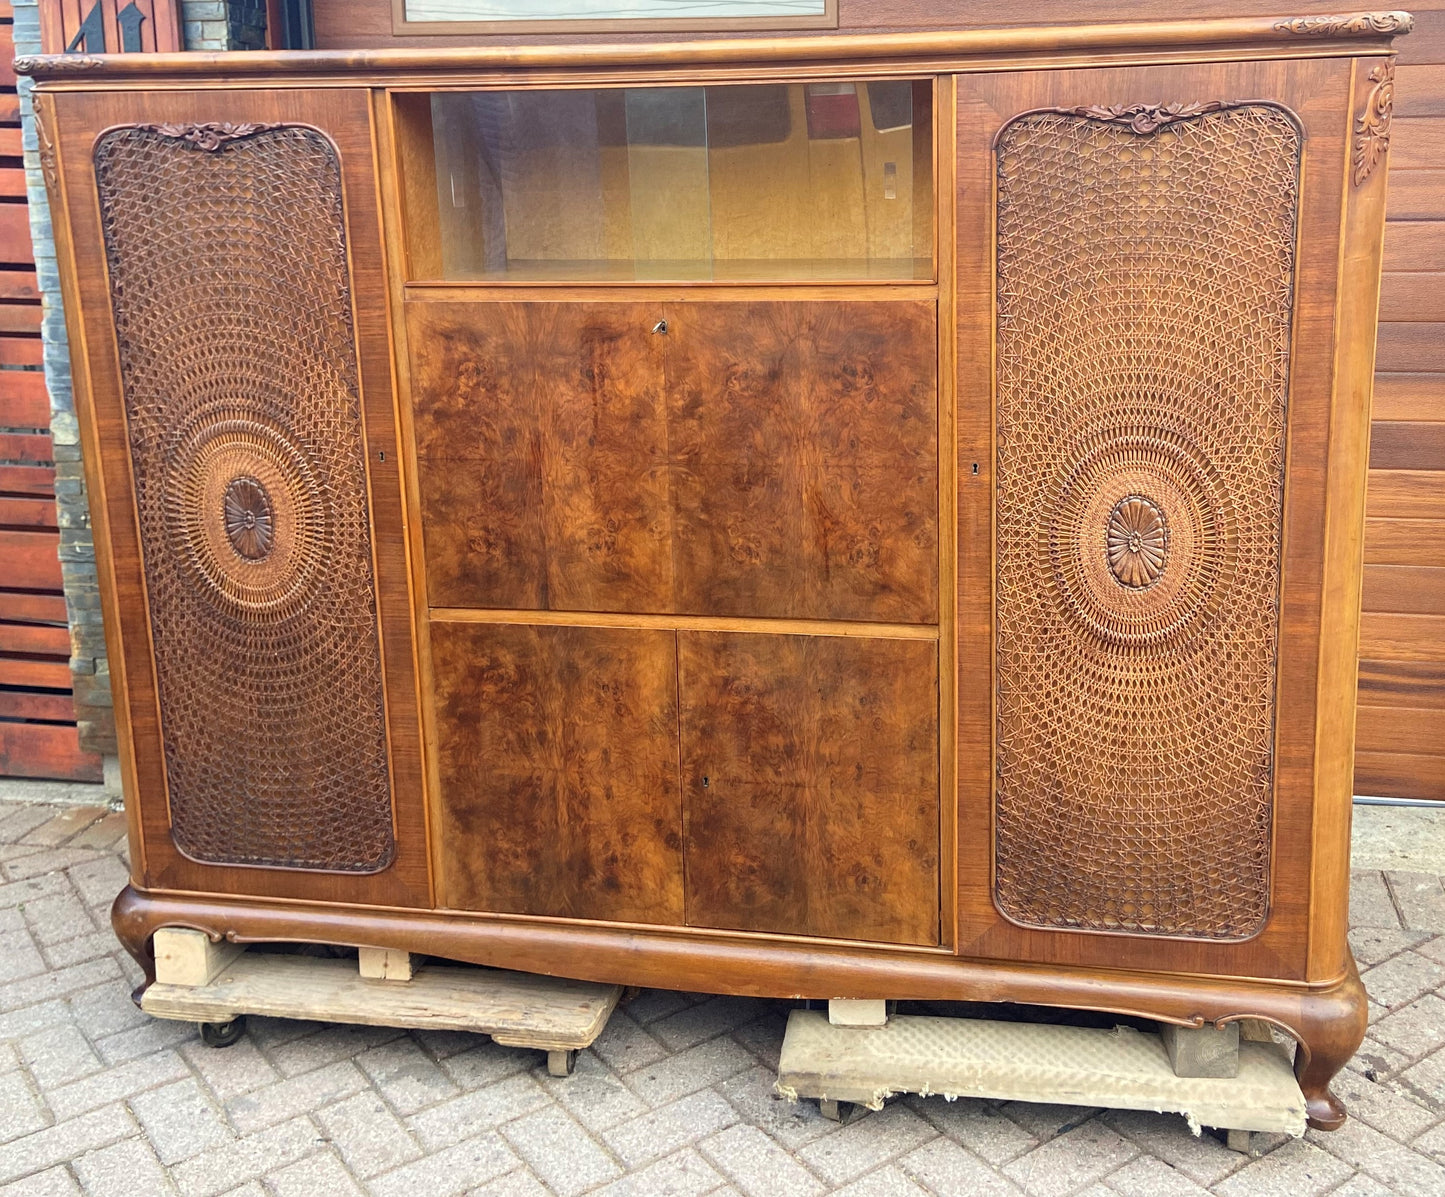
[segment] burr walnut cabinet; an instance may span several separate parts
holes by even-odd
[[[1389,45],[1405,14],[871,35],[807,34],[422,50],[33,58],[40,157],[53,200],[122,743],[133,879],[114,907],[118,935],[149,971],[151,933],[179,925],[238,940],[304,940],[397,949],[598,981],[777,996],[1018,1001],[1122,1012],[1188,1025],[1260,1017],[1290,1033],[1314,1125],[1344,1119],[1327,1085],[1363,1036],[1366,1001],[1345,941],[1354,691],[1370,391],[1393,71]]]

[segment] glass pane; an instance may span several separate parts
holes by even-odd
[[[887,81],[808,84],[449,93],[430,97],[442,278],[457,280],[705,280],[924,279],[932,277],[931,85],[925,81]]]

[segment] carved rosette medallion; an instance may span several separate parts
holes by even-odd
[[[1363,183],[1385,157],[1389,147],[1393,109],[1393,90],[1395,61],[1392,57],[1376,65],[1368,77],[1374,85],[1367,98],[1364,112],[1356,122],[1352,158],[1352,181],[1357,186]]]
[[[245,560],[256,561],[263,559],[270,553],[274,538],[273,510],[270,498],[264,486],[255,478],[243,476],[233,479],[226,489],[223,501],[223,516],[227,535],[234,550]]]
[[[1129,495],[1119,501],[1111,512],[1106,531],[1106,551],[1110,570],[1120,584],[1131,589],[1143,589],[1157,582],[1164,571],[1168,552],[1169,530],[1164,514],[1155,503],[1142,495]]]

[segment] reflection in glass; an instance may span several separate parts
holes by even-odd
[[[431,96],[442,278],[528,280],[932,278],[931,89],[925,82],[891,80],[778,85],[449,93]]]

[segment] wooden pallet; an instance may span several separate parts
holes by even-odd
[[[1182,1113],[1197,1134],[1203,1125],[1231,1131],[1230,1145],[1246,1151],[1250,1131],[1303,1135],[1306,1123],[1305,1103],[1286,1052],[1266,1034],[1247,1033],[1239,1044],[1234,1076],[1179,1076],[1161,1036],[1124,1027],[1107,1029],[949,1017],[895,1016],[880,1026],[841,1025],[819,1011],[794,1010],[790,1016],[781,1053],[777,1091],[788,1099],[817,1098],[829,1116],[840,1117],[840,1102],[879,1109],[889,1095],[905,1092],[1127,1109]]]
[[[367,1025],[470,1031],[488,1035],[501,1045],[544,1050],[553,1076],[570,1074],[576,1053],[597,1039],[621,996],[621,988],[502,970],[450,964],[421,964],[403,951],[362,948],[357,959],[275,954],[226,943],[212,943],[203,932],[163,928],[154,937],[158,980],[143,993],[141,1008],[156,1017],[226,1027],[246,1014]]]

